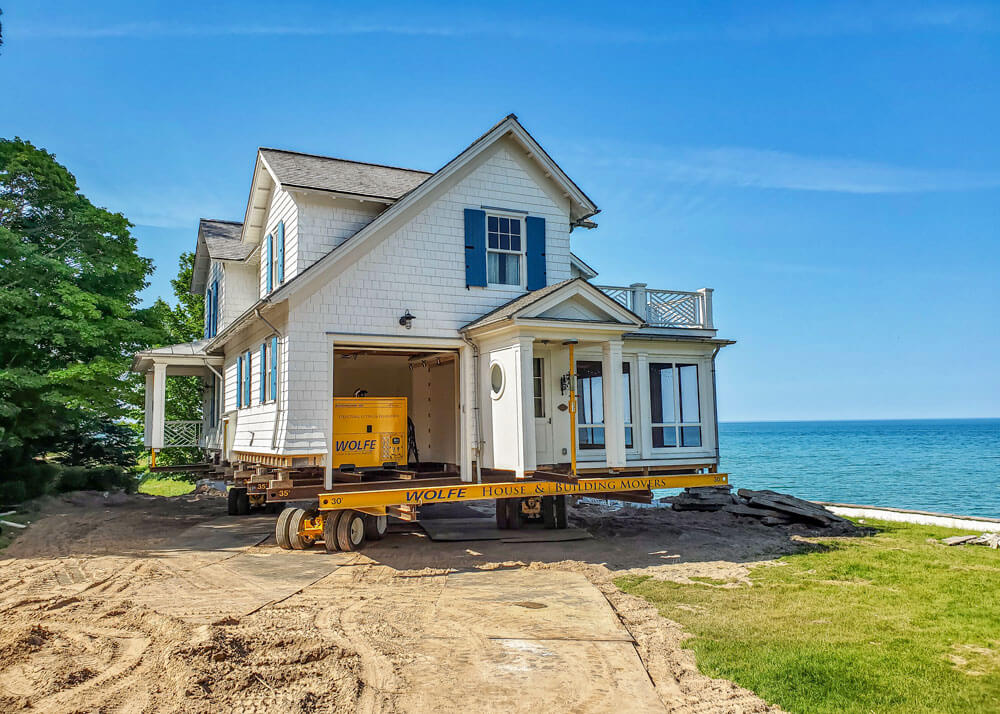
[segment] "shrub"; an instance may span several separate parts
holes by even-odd
[[[137,481],[133,474],[117,466],[106,465],[102,466],[86,467],[78,466],[64,467],[60,472],[56,487],[59,492],[82,490],[91,490],[106,491],[116,489],[121,489],[132,494],[136,489]]]

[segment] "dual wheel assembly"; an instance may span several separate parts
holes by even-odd
[[[524,498],[516,498],[496,499],[496,518],[497,528],[502,530],[511,529],[520,529],[524,523],[530,520],[541,521],[546,529],[564,529],[568,527],[567,514],[567,504],[565,495]]]
[[[246,487],[234,487],[229,488],[227,496],[227,513],[231,516],[235,516],[250,515],[252,508],[263,508],[265,512],[274,512],[273,507],[281,504],[266,504],[264,495],[250,495]]]
[[[387,515],[375,516],[352,510],[329,511],[322,514],[315,510],[307,510],[300,508],[286,508],[279,516],[276,523],[275,534],[278,545],[284,549],[304,550],[311,547],[319,540],[323,541],[327,552],[346,551],[355,551],[361,548],[367,540],[381,540],[387,529]]]

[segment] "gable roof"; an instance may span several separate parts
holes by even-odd
[[[208,219],[201,219],[199,226],[199,238],[204,238],[209,257],[220,260],[245,260],[252,251],[253,247],[242,243],[241,238],[243,223],[239,222]]]
[[[233,261],[245,261],[253,251],[255,246],[243,243],[241,239],[243,224],[238,222],[204,218],[200,220],[190,290],[192,294],[200,294],[204,292],[208,277],[212,260]]]
[[[432,174],[428,172],[284,150],[262,147],[258,151],[283,187],[304,188],[368,197],[396,200],[423,183]]]
[[[335,248],[272,293],[266,300],[271,301],[285,299],[291,292],[305,289],[322,275],[327,268],[342,261],[359,258],[367,239],[402,214],[493,144],[507,136],[511,136],[525,148],[528,155],[543,167],[547,176],[562,187],[571,204],[570,215],[570,226],[579,224],[600,210],[558,166],[520,123],[514,114],[509,114],[431,176],[379,214],[376,218]]]
[[[513,319],[529,307],[562,290],[566,289],[575,284],[579,284],[609,303],[609,307],[625,312],[632,316],[637,325],[642,325],[644,320],[593,286],[580,276],[559,282],[525,294],[506,303],[460,328],[460,331],[466,331]]]

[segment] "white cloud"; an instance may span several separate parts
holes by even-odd
[[[659,180],[675,183],[712,184],[737,187],[862,194],[880,194],[961,191],[1000,188],[1000,173],[942,169],[909,168],[853,159],[807,156],[779,151],[737,147],[711,148],[656,148],[608,153],[595,159],[610,169],[617,166],[653,175]]]
[[[658,28],[643,23],[641,16],[628,24],[605,23],[599,26],[543,18],[515,23],[501,22],[489,17],[458,22],[427,21],[418,18],[406,23],[375,18],[347,21],[340,18],[318,17],[296,22],[254,23],[213,22],[209,20],[200,23],[138,22],[91,26],[27,25],[11,27],[11,32],[33,37],[88,39],[147,37],[264,36],[332,36],[377,35],[452,38],[487,36],[527,39],[564,37],[567,41],[609,44],[655,44],[718,39],[755,42],[786,38],[851,35],[933,29],[962,32],[993,32],[1000,28],[1000,20],[994,7],[979,5],[875,6],[849,3],[832,5],[822,8],[810,4],[800,13],[786,8],[774,15],[756,14],[699,24],[670,23]]]

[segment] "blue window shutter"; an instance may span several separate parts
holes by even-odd
[[[531,291],[545,287],[547,283],[545,243],[546,241],[545,218],[530,216],[525,219],[526,225],[526,248],[527,276],[526,282],[527,290]]]
[[[260,403],[262,404],[267,401],[267,383],[266,360],[266,342],[261,344],[260,351],[259,380],[260,380],[259,393]]]
[[[267,239],[266,272],[266,290],[269,294],[273,288],[273,252],[274,238],[272,234],[268,234]]]
[[[244,378],[245,382],[244,387],[244,400],[245,406],[251,406],[252,366],[252,353],[248,350],[245,355],[245,365]]]
[[[277,279],[279,284],[284,283],[285,267],[285,233],[284,224],[283,221],[278,224],[278,264]]]
[[[271,357],[270,382],[270,395],[272,400],[276,400],[277,388],[277,374],[278,352],[278,339],[276,336],[271,338]]]
[[[237,409],[243,406],[242,398],[243,378],[243,356],[239,355],[237,362],[237,377],[236,381],[237,391]]]
[[[218,328],[218,317],[219,291],[218,280],[214,280],[212,285],[211,298],[209,308],[209,337],[213,337],[217,334]]]
[[[205,297],[204,312],[205,319],[204,338],[212,337],[211,332],[211,314],[212,294],[212,290],[210,287]]]
[[[466,208],[464,212],[466,276],[467,286],[480,286],[485,287],[487,283],[486,250],[486,230],[485,211]]]

